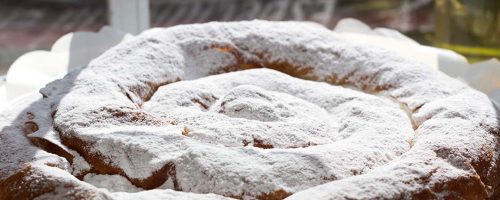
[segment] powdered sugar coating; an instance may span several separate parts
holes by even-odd
[[[111,192],[122,192],[124,191],[134,193],[132,192],[137,192],[144,191],[141,189],[136,187],[130,183],[127,179],[122,176],[118,175],[103,175],[95,174],[87,173],[83,179],[83,181],[84,181],[93,185],[99,188],[104,188],[110,191]]]
[[[27,113],[25,109],[29,105],[35,100],[40,100],[40,95],[31,95],[27,98],[24,98],[17,102],[8,109],[5,109],[3,113],[0,113],[0,125],[1,129],[0,140],[0,182],[6,179],[23,168],[26,163],[41,164],[39,165],[50,164],[69,171],[69,163],[64,158],[42,151],[31,143],[30,139],[24,136],[28,124],[27,121],[33,121],[35,117],[31,112]],[[31,106],[34,111],[47,108],[42,104],[35,104]],[[38,129],[43,129],[51,126],[49,124],[45,126],[38,126]],[[43,119],[43,117],[37,117],[37,119]],[[38,114],[43,114],[43,112]]]
[[[176,126],[190,130],[182,136],[178,133],[187,147],[175,149],[177,153],[184,152],[173,162],[176,166],[176,179],[183,191],[202,193],[212,192],[229,196],[242,196],[248,198],[282,189],[292,193],[315,185],[364,173],[397,157],[407,151],[410,146],[408,141],[414,135],[410,120],[398,104],[387,99],[328,84],[302,80],[268,69],[255,69],[201,78],[193,81],[182,81],[161,87],[150,100],[141,106],[145,111],[176,121]],[[381,142],[374,144],[374,139]]]
[[[197,192],[212,192],[225,195],[241,194],[240,198],[258,198],[264,195],[286,196],[298,192],[290,197],[300,199],[313,196],[318,199],[377,198],[485,198],[500,184],[499,165],[498,113],[486,96],[443,74],[414,61],[406,60],[384,50],[347,40],[317,25],[304,23],[252,21],[233,23],[215,23],[181,26],[165,29],[153,29],[142,34],[136,39],[118,46],[93,61],[89,66],[47,86],[42,92],[54,112],[54,127],[60,131],[62,144],[77,151],[87,159],[102,158],[99,164],[108,167],[100,169],[120,174],[137,184],[151,176],[152,172],[164,172],[175,189]],[[151,106],[166,95],[150,98],[158,87],[174,81],[194,79],[220,73],[254,67],[267,67],[277,69],[301,78],[351,86],[370,93],[376,91],[400,104],[403,109],[410,111],[410,118],[399,118],[402,110],[395,111],[402,137],[357,138],[352,136],[339,134],[333,136],[305,137],[292,141],[287,137],[262,136],[274,137],[268,141],[280,148],[268,149],[237,146],[239,140],[249,135],[239,134],[236,138],[212,137],[209,133],[198,130],[207,126],[195,125],[192,132],[186,125],[193,126],[196,120],[171,119],[173,115]],[[214,109],[220,109],[219,101],[235,102],[226,114],[231,119],[259,121],[263,123],[279,121],[291,114],[278,106],[293,101],[299,102],[301,108],[320,109],[310,104],[313,99],[297,100],[296,92],[290,97],[282,89],[278,95],[273,90],[255,86],[253,81],[251,86],[234,87],[215,101]],[[322,145],[287,150],[287,144],[296,145],[318,140],[326,142]],[[389,155],[366,149],[388,150],[379,145],[396,143]],[[321,124],[322,117],[301,112],[300,116]],[[410,119],[414,121],[415,136],[407,142]],[[316,175],[337,175],[321,180],[302,181]],[[339,130],[341,124],[324,123],[325,130]],[[289,166],[296,176],[287,176],[278,173]],[[361,111],[379,114],[386,112],[371,107]],[[289,156],[293,151],[306,152],[306,156]],[[266,155],[257,159],[237,159],[253,155]],[[78,140],[78,144],[88,143],[83,150],[71,142]],[[328,155],[329,150],[341,149],[343,141],[343,151]],[[375,152],[373,156],[360,156],[359,152]],[[254,98],[259,91],[270,98]],[[352,170],[367,169],[356,176]],[[253,111],[240,113],[233,112],[240,109]],[[342,93],[348,93],[347,89],[337,88]],[[240,97],[245,95],[254,100],[250,101]],[[237,177],[244,177],[251,180],[238,180]],[[300,83],[289,87],[302,87]],[[355,94],[376,98],[368,94]],[[299,163],[297,170],[291,167]],[[197,184],[200,176],[203,184]],[[227,130],[226,135],[235,133]],[[279,99],[287,97],[284,103]],[[186,138],[190,133],[194,138]],[[259,74],[269,73],[261,70]],[[344,161],[359,160],[352,163]]]

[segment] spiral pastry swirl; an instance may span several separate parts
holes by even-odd
[[[42,195],[47,198],[64,193],[66,197],[89,198],[155,198],[218,199],[232,198],[243,199],[434,199],[446,198],[480,199],[496,197],[500,182],[500,148],[498,112],[486,96],[443,74],[413,60],[404,59],[385,50],[351,41],[316,24],[293,22],[248,21],[244,22],[199,24],[148,30],[136,38],[111,49],[83,68],[47,85],[41,92],[43,96],[26,115],[17,120],[24,123],[22,130],[34,147],[50,154],[51,159],[31,158],[22,169],[0,177],[0,196],[13,197],[14,192],[26,187],[39,188],[42,182],[53,189],[40,189],[25,198]],[[124,189],[110,188],[106,191],[96,189],[103,186],[103,179],[129,185]],[[20,186],[7,188],[6,183]]]

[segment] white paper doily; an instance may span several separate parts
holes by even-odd
[[[69,71],[75,68],[85,65],[108,49],[123,41],[133,38],[132,35],[105,26],[97,32],[75,32],[66,34],[57,40],[52,46],[51,51],[33,51],[26,53],[21,56],[10,66],[9,70],[4,78],[4,80],[0,79],[0,111],[12,102],[21,97],[38,90],[43,87],[48,83],[56,79],[61,78]]]

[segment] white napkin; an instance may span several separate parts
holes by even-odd
[[[459,79],[467,83],[472,87],[487,94],[493,101],[498,106],[500,106],[500,62],[496,59],[492,59],[481,62],[472,64],[459,76]]]
[[[92,32],[75,32],[66,34],[57,40],[53,45],[50,51],[35,51],[29,52],[21,56],[11,65],[4,81],[0,81],[0,110],[19,97],[31,92],[36,91],[43,87],[48,83],[54,80],[62,77],[69,71],[75,68],[86,64],[110,48],[123,41],[133,38],[132,35],[105,26],[96,33]]]

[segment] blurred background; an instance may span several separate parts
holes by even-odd
[[[5,74],[16,58],[29,51],[36,50],[48,50],[57,39],[67,33],[77,31],[98,31],[102,26],[120,23],[130,25],[126,8],[119,8],[129,1],[141,2],[135,7],[128,6],[128,8],[147,9],[141,27],[165,27],[182,24],[216,21],[231,21],[255,19],[278,20],[300,20],[315,21],[332,29],[341,18],[351,17],[358,19],[373,27],[388,27],[399,31],[423,44],[448,48],[466,55],[470,62],[495,57],[500,59],[500,0],[357,0],[151,0],[147,1],[127,0],[1,0],[0,4],[0,75]],[[133,27],[132,30],[124,30],[135,34],[137,27]]]

